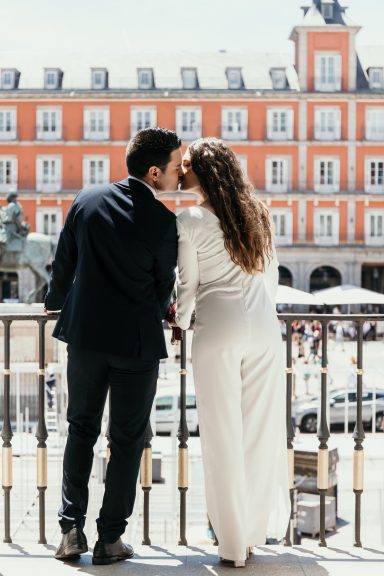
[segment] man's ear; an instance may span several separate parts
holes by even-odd
[[[159,175],[159,168],[155,166],[151,166],[148,171],[148,174],[150,178],[153,182],[157,182]]]

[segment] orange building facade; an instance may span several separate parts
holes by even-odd
[[[57,238],[74,195],[80,188],[126,178],[125,147],[130,137],[143,127],[158,125],[176,130],[186,147],[190,141],[202,136],[214,136],[225,139],[237,154],[248,177],[268,206],[274,220],[281,271],[281,281],[305,290],[321,288],[340,283],[358,284],[384,293],[384,80],[382,67],[373,67],[363,70],[354,44],[360,27],[348,21],[337,0],[313,0],[312,5],[304,9],[304,18],[292,31],[291,38],[295,47],[295,62],[290,65],[269,66],[266,81],[256,84],[263,74],[242,65],[242,55],[233,58],[221,53],[218,71],[226,83],[216,87],[200,75],[198,55],[190,56],[180,68],[178,81],[163,88],[157,80],[156,66],[137,67],[137,85],[117,90],[110,82],[107,68],[92,68],[90,88],[63,87],[63,71],[53,68],[44,70],[44,89],[22,88],[20,72],[14,68],[2,68],[0,96],[0,201],[3,206],[10,191],[17,191],[31,230],[45,233]],[[161,199],[176,212],[196,202],[196,198],[186,193],[163,194]],[[18,297],[22,299],[34,280],[24,272],[18,278]],[[3,299],[8,296],[7,279],[3,277]]]

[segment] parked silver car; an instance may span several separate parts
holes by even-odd
[[[348,424],[354,424],[356,420],[356,392],[345,389],[340,389],[330,392],[329,399],[330,408],[329,413],[330,425],[340,425],[344,423],[346,419],[346,410],[348,410]],[[382,427],[384,422],[384,389],[365,389],[363,393],[362,402],[362,418],[365,425],[369,425],[372,429],[372,416],[375,420],[376,431],[383,431]],[[317,433],[317,422],[320,403],[320,396],[315,396],[310,399],[294,401],[292,406],[296,424],[302,432],[313,433]],[[377,397],[374,401],[374,395]],[[346,399],[348,403],[346,407]]]

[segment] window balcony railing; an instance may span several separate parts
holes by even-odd
[[[341,320],[353,322],[356,327],[356,354],[355,425],[351,446],[354,456],[353,487],[355,510],[354,545],[362,547],[361,530],[364,459],[363,386],[363,351],[364,323],[368,321],[384,321],[384,315],[279,314],[279,318],[284,328],[286,352],[286,407],[287,447],[291,501],[291,516],[286,535],[286,545],[290,546],[295,542],[296,526],[294,459],[294,421],[292,415],[293,381],[293,320],[312,321],[316,320],[321,325],[321,339],[318,353],[321,360],[320,402],[317,435],[319,442],[317,465],[317,484],[320,506],[320,546],[326,546],[326,496],[328,489],[330,423],[328,419],[328,323]],[[45,494],[48,484],[47,426],[45,408],[45,362],[45,327],[48,321],[56,319],[41,314],[1,314],[0,319],[4,330],[3,411],[2,440],[2,484],[4,492],[4,542],[11,543],[12,505],[11,497],[13,484],[12,475],[12,443],[13,433],[11,423],[11,325],[19,321],[27,320],[36,322],[38,331],[38,373],[36,377],[36,384],[38,391],[38,412],[36,434],[36,459],[37,477],[36,488],[38,496],[39,514],[39,533],[36,537],[39,543],[46,543],[46,521]],[[187,545],[187,504],[189,458],[188,453],[188,440],[189,434],[186,415],[187,403],[186,389],[187,379],[187,350],[186,341],[190,334],[186,332],[180,346],[180,416],[178,432],[179,447],[178,454],[178,488],[180,503],[179,530],[179,544]],[[150,534],[150,493],[152,486],[152,431],[149,424],[146,433],[141,465],[141,485],[143,492],[143,544],[151,545]]]

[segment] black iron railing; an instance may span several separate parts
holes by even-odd
[[[286,416],[288,460],[291,503],[291,517],[286,535],[285,544],[290,547],[296,540],[296,533],[294,469],[294,429],[292,417],[293,369],[292,340],[293,329],[292,324],[294,320],[317,321],[321,323],[321,392],[320,415],[317,435],[319,440],[317,474],[317,487],[320,498],[320,523],[319,546],[326,546],[325,499],[328,488],[328,441],[330,434],[327,418],[328,386],[328,361],[327,357],[328,323],[336,321],[351,321],[356,324],[357,332],[356,398],[357,402],[356,423],[353,435],[354,445],[354,467],[353,488],[355,496],[355,522],[354,545],[361,547],[361,498],[363,491],[364,449],[363,442],[365,438],[362,415],[363,377],[363,322],[384,320],[384,315],[279,314],[279,320],[285,324],[286,334],[286,365],[287,407]],[[10,418],[11,326],[14,322],[27,320],[36,322],[38,326],[38,345],[39,367],[37,377],[39,404],[37,430],[37,487],[39,506],[39,543],[46,543],[45,526],[45,493],[47,486],[47,470],[48,464],[46,440],[48,436],[45,418],[45,326],[49,320],[55,320],[55,316],[48,317],[43,314],[9,314],[0,316],[4,329],[4,354],[3,387],[4,391],[2,437],[2,484],[4,492],[4,542],[11,543],[12,442],[13,435]],[[187,344],[188,333],[184,331],[184,337],[180,347],[180,417],[178,435],[179,442],[178,461],[178,487],[180,500],[179,531],[179,544],[187,545],[186,528],[187,524],[186,505],[189,482],[188,433],[186,414]],[[149,424],[145,436],[145,443],[141,466],[141,484],[144,495],[143,526],[143,544],[150,545],[150,493],[152,486],[152,450],[151,443],[153,434]]]

